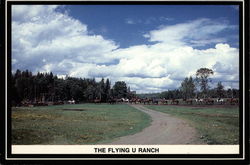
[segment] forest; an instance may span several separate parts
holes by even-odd
[[[131,98],[133,94],[130,90],[126,83],[122,81],[116,81],[111,89],[111,82],[108,78],[105,81],[103,77],[98,83],[93,77],[92,79],[86,78],[78,78],[66,76],[66,78],[59,78],[51,72],[49,73],[42,73],[38,72],[35,76],[31,72],[27,70],[23,71],[17,70],[11,77],[11,95],[12,105],[18,105],[22,102],[58,102],[65,101],[73,99],[77,102],[93,102],[94,99],[101,99],[101,102],[106,102],[108,98],[112,97],[115,98]]]

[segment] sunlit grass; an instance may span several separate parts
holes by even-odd
[[[125,104],[118,104],[114,105],[104,104],[77,104],[75,105],[63,105],[39,107],[30,107],[12,108],[12,144],[93,144],[111,141],[112,140],[117,137],[123,136],[136,133],[149,125],[151,120],[149,116]]]

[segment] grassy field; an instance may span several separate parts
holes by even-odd
[[[150,125],[151,118],[147,115],[125,104],[118,104],[114,105],[104,104],[77,104],[75,105],[61,105],[55,106],[33,107],[28,107],[12,108],[12,144],[94,144],[108,142],[117,137],[133,134]]]
[[[210,144],[239,144],[239,108],[234,106],[230,107],[219,108],[205,107],[192,107],[170,106],[162,105],[158,106],[150,105],[146,105],[148,108],[169,114],[180,118],[184,119],[189,122],[191,126],[195,127],[200,135],[200,137],[205,143]]]

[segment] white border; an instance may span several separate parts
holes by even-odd
[[[113,160],[117,159],[117,160],[121,159],[126,160],[124,159],[131,160],[148,160],[146,159],[155,160],[245,160],[245,130],[245,105],[245,71],[244,73],[245,64],[245,18],[244,20],[245,14],[245,5],[244,0],[226,0],[225,2],[242,2],[242,27],[243,25],[242,32],[242,41],[243,47],[242,51],[243,59],[243,66],[242,70],[243,82],[241,82],[243,87],[243,141],[243,158],[8,158],[7,155],[7,76],[8,78],[7,65],[7,27],[8,29],[7,22],[7,3],[10,2],[22,2],[23,0],[7,0],[5,4],[5,16],[6,14],[5,21],[5,44],[6,42],[5,49],[5,102],[5,127],[5,156],[6,160],[97,160],[95,159],[104,160]],[[189,2],[223,2],[222,0],[192,0],[190,1],[186,1]],[[235,150],[240,145],[226,145],[229,146],[234,146],[232,151],[231,149],[231,154],[235,154]],[[212,147],[211,150],[214,146],[214,149],[218,147],[220,145],[202,145],[202,147],[206,146]],[[91,2],[92,0],[74,0],[74,1],[83,2]],[[153,2],[155,1],[149,0],[133,0],[136,2],[148,1],[149,2]],[[12,149],[16,150],[17,149],[21,149],[17,147],[19,146],[12,145]],[[168,2],[178,2],[182,0],[180,0],[167,0]],[[180,147],[180,145],[171,145],[171,147],[176,147],[176,146]],[[26,1],[31,2],[35,2],[34,0],[24,0]],[[109,1],[113,1],[111,2],[120,1],[118,0],[106,0]],[[121,0],[126,2],[130,2],[132,0]],[[43,0],[44,2],[48,2],[51,1],[51,0]],[[157,0],[156,2],[158,1],[165,2],[166,0]],[[61,2],[62,0],[53,0],[52,1],[56,1]],[[71,2],[71,0],[63,0],[67,2]],[[104,1],[102,0],[94,0],[92,1],[100,1]],[[27,146],[26,145],[27,149],[32,149]],[[191,145],[188,147],[190,147],[195,146],[195,145]],[[47,145],[47,147],[51,147],[53,146]],[[196,145],[197,146],[201,147],[200,145]],[[184,154],[182,153],[176,153],[179,154]],[[41,1],[37,1],[37,2],[41,2]],[[184,148],[187,146],[183,146]],[[128,146],[130,145],[125,145]],[[66,154],[68,153],[63,153]]]
[[[118,2],[120,1],[131,2],[135,1],[133,2],[141,2],[146,1],[151,2],[155,2],[159,1],[164,2],[178,2],[180,1],[185,2],[182,0],[154,0],[156,1],[152,0],[43,0],[41,1],[36,1],[39,2],[45,1],[46,2],[52,1],[56,1],[61,2],[61,1],[72,2],[72,1],[85,2],[106,1]],[[223,0],[191,0],[187,0],[187,2],[223,2]],[[8,0],[6,1],[11,1],[16,2],[20,1],[20,2],[24,1],[33,2],[37,2],[34,0]],[[243,2],[243,0],[224,0],[226,2]]]
[[[111,154],[115,155],[128,154],[134,155],[132,154],[141,154],[139,155],[148,154],[156,155],[159,154],[239,154],[240,146],[238,145],[12,145],[12,154],[105,154]],[[160,152],[154,152],[154,149],[153,149],[151,153],[149,152],[140,152],[139,150],[140,148],[144,149],[145,148],[156,148]],[[122,152],[116,151],[116,148],[123,148],[127,149],[128,152]],[[105,152],[104,153],[98,152],[95,151],[95,148],[104,148]],[[132,149],[135,149],[135,152],[132,152]],[[108,150],[111,149],[110,151]]]

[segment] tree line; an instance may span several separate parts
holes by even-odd
[[[11,74],[11,95],[12,105],[19,105],[22,101],[35,102],[45,102],[50,101],[52,102],[65,101],[73,99],[77,102],[91,102],[95,99],[101,99],[101,102],[106,102],[110,98],[131,98],[135,96],[130,90],[130,89],[124,81],[117,81],[111,88],[111,80],[102,78],[99,82],[94,79],[96,78],[78,78],[66,76],[66,78],[59,78],[51,72],[49,73],[38,73],[34,75],[30,71],[26,70],[24,71],[16,70],[16,72]]]
[[[214,73],[212,69],[205,68],[201,68],[196,71],[196,77],[194,78],[190,76],[191,77],[186,77],[181,84],[181,85],[180,89],[183,94],[183,98],[195,98],[193,97],[200,98],[209,98],[207,97],[214,98],[238,98],[239,96],[239,90],[237,89],[228,89],[226,90],[221,81],[217,83],[216,87],[211,89],[210,86],[211,81],[212,83],[212,79],[210,78]]]
[[[239,98],[239,90],[237,89],[225,89],[221,82],[218,82],[216,87],[211,89],[209,89],[206,91],[206,95],[204,97],[204,92],[194,87],[195,82],[194,78],[190,77],[188,77],[184,79],[180,88],[178,89],[176,89],[165,91],[159,93],[143,94],[138,95],[143,98],[156,98],[175,99],[183,99],[202,98]],[[189,88],[189,86],[190,84],[191,88]]]
[[[213,70],[206,68],[201,68],[197,70],[194,79],[192,76],[188,77],[186,77],[181,83],[181,87],[180,85],[179,89],[170,90],[159,93],[143,94],[138,95],[143,98],[156,98],[177,99],[182,99],[201,98],[239,98],[239,90],[237,89],[228,89],[226,90],[222,83],[223,82],[218,82],[215,88],[210,88],[210,84],[208,84],[212,82],[212,80],[210,77],[214,74]]]
[[[165,91],[160,93],[148,94],[136,94],[130,90],[130,89],[124,81],[118,81],[111,87],[111,80],[102,78],[99,82],[92,78],[78,78],[66,76],[66,78],[59,78],[51,72],[49,73],[38,73],[34,75],[30,71],[26,70],[24,71],[16,70],[16,72],[11,74],[11,95],[12,105],[19,105],[22,101],[37,102],[46,102],[50,101],[52,102],[65,101],[73,99],[77,102],[91,102],[95,99],[99,99],[103,102],[107,102],[109,98],[126,98],[130,99],[134,97],[147,98],[185,99],[196,98],[208,98],[206,97],[215,98],[232,98],[230,97],[239,98],[239,89],[229,89],[225,90],[222,82],[218,82],[216,87],[211,89],[209,83],[212,81],[210,77],[213,75],[213,70],[206,68],[200,68],[196,73],[196,77],[187,77],[181,82],[181,86],[177,89]]]

